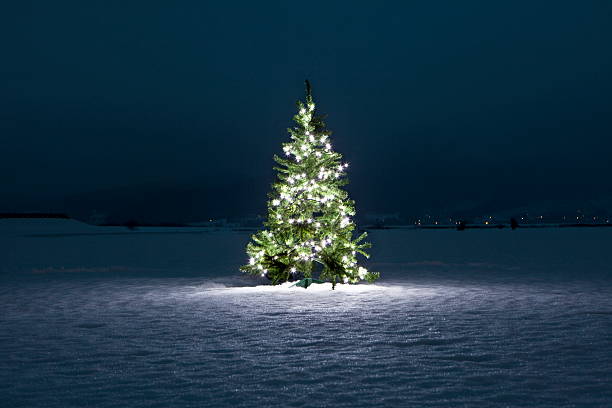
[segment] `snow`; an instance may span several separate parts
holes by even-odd
[[[370,235],[374,246],[368,268],[382,273],[382,279],[374,285],[313,285],[307,289],[284,285],[272,287],[264,280],[242,276],[236,268],[247,259],[244,250],[248,232],[212,231],[205,228],[143,228],[95,227],[68,220],[0,220],[0,384],[3,406],[81,407],[286,406],[340,407],[395,406],[603,407],[612,405],[612,229],[562,229],[443,231],[429,230],[375,231]]]

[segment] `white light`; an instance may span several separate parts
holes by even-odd
[[[329,150],[331,149],[331,144],[329,143],[328,142],[325,146],[326,149]]]
[[[274,199],[272,202],[273,205],[276,206],[280,205],[280,201],[278,199]]]
[[[343,228],[349,224],[350,223],[350,219],[347,217],[345,217],[341,220],[340,227]]]
[[[252,256],[249,260],[249,264],[252,265],[256,264],[255,263],[255,260]]]

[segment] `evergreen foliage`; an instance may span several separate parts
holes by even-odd
[[[266,229],[256,232],[247,246],[250,263],[240,268],[243,272],[267,277],[275,284],[313,276],[317,263],[323,266],[318,278],[331,282],[334,288],[337,283],[356,283],[361,280],[375,281],[380,274],[371,272],[357,263],[357,254],[369,257],[365,250],[371,246],[365,241],[366,231],[354,239],[355,224],[351,218],[355,215],[354,203],[342,187],[348,183],[346,176],[347,163],[342,163],[340,154],[332,150],[329,132],[326,128],[321,116],[317,115],[309,84],[306,80],[306,100],[297,102],[298,112],[294,117],[297,126],[288,129],[292,141],[283,144],[284,157],[274,156],[277,165],[277,179],[269,196]]]

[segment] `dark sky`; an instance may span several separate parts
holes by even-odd
[[[0,13],[0,211],[67,211],[84,217],[94,209],[118,217],[141,217],[162,220],[262,213],[273,172],[272,154],[279,152],[306,77],[312,81],[316,101],[334,135],[334,146],[351,163],[349,188],[360,212],[396,212],[414,214],[429,211],[494,211],[544,202],[591,201],[612,197],[612,2],[600,1],[455,2],[355,1],[339,2],[137,1],[13,2]]]

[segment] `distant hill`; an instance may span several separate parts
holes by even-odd
[[[59,213],[40,213],[36,212],[32,213],[21,213],[12,212],[8,213],[0,213],[0,219],[71,219],[67,214]]]

